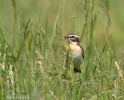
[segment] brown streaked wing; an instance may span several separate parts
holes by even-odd
[[[79,44],[81,43],[77,43],[77,45],[79,45],[82,51],[82,56],[84,59],[84,55],[85,55],[83,47]]]

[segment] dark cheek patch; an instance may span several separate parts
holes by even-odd
[[[74,42],[79,42],[79,38],[75,38],[77,37],[73,38],[70,40]]]
[[[79,42],[79,38],[75,38],[76,41]]]

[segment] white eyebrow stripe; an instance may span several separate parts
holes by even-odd
[[[69,35],[71,37],[72,36],[80,38],[76,35]]]

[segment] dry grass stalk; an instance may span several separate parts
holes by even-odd
[[[123,75],[121,71],[120,67],[117,62],[118,61],[115,61],[115,65],[118,71],[118,76],[119,74],[120,79],[123,79]]]

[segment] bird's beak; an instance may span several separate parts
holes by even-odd
[[[65,39],[69,37],[65,36],[64,36]]]

